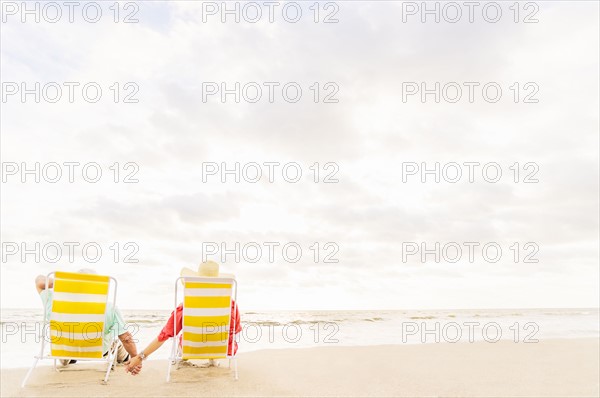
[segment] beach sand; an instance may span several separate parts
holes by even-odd
[[[245,353],[238,356],[239,380],[234,381],[226,361],[222,359],[220,368],[182,368],[172,373],[172,382],[166,383],[166,361],[148,359],[141,374],[134,377],[126,374],[123,367],[117,367],[106,386],[101,383],[103,376],[102,366],[97,363],[76,364],[57,374],[50,366],[38,366],[24,390],[19,385],[27,369],[2,369],[1,374],[1,397],[105,397],[214,396],[414,396],[509,397],[514,396],[599,397],[599,339],[559,339],[527,344],[502,341],[495,343],[474,343],[341,347],[337,346],[299,349],[267,350]]]

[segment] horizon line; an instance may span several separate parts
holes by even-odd
[[[600,307],[471,307],[467,308],[426,308],[376,309],[375,308],[369,309],[316,309],[312,308],[304,309],[252,309],[241,311],[242,313],[251,312],[273,312],[277,311],[286,312],[317,311],[328,312],[339,311],[343,312],[358,311],[451,311],[474,310],[564,310],[568,309],[573,310],[596,310],[600,311]],[[122,308],[121,306],[120,310],[125,311],[167,311],[172,310],[172,307],[167,309],[155,308]],[[0,307],[0,311],[9,310],[43,310],[43,307],[28,308],[6,307]]]

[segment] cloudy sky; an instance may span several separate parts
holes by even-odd
[[[267,7],[256,24],[243,19],[255,17],[253,8],[236,23],[231,14],[223,24],[219,11],[193,1],[150,1],[120,9],[117,24],[109,3],[101,3],[102,16],[96,24],[85,21],[78,7],[70,24],[66,8],[58,22],[25,20],[3,1],[1,79],[3,83],[1,126],[2,183],[1,202],[2,261],[1,268],[1,307],[34,308],[40,305],[32,282],[37,274],[86,267],[118,278],[121,308],[168,308],[172,305],[173,285],[181,267],[197,267],[211,242],[233,250],[239,242],[241,258],[210,256],[239,279],[239,302],[243,309],[337,309],[597,307],[599,290],[599,114],[599,24],[597,2],[536,2],[537,8],[519,9],[518,24],[508,2],[502,2],[499,22],[489,23],[477,7],[470,23],[467,8],[456,24],[452,9],[436,23],[431,15],[424,23],[400,2],[321,2],[317,24],[311,2],[299,2],[303,14],[296,24],[285,20],[280,2],[269,23]],[[254,183],[228,175],[224,184],[219,173],[203,177],[203,163],[233,168],[236,162],[262,164],[262,178]],[[433,168],[436,163],[462,165],[463,178],[452,184],[455,166],[437,184],[432,175],[402,175],[412,166]],[[33,168],[36,162],[62,164],[62,179],[50,184],[55,168],[37,184],[33,175],[21,176],[22,166]],[[423,81],[428,89],[452,83],[437,104],[432,93],[421,102],[420,92],[402,99],[408,84],[418,88]],[[211,82],[230,89],[252,83],[237,104],[232,93],[224,101],[206,91]],[[103,172],[97,184],[84,181],[81,166],[95,162]],[[103,89],[98,103],[86,102],[80,89],[91,82]],[[498,102],[486,102],[480,88],[490,82],[503,90]],[[287,182],[282,173],[284,164],[297,164],[303,173],[298,183]],[[291,82],[303,90],[298,102],[285,101],[281,87]],[[103,250],[97,262],[86,261],[81,248],[92,242]],[[488,182],[481,174],[484,164],[496,165],[485,176],[490,180],[499,166],[503,176],[496,183]],[[421,260],[420,244],[431,250],[440,243],[440,262],[431,253]],[[21,88],[32,89],[40,82],[40,103],[30,94],[21,99]],[[303,252],[297,262],[286,261],[282,247],[288,243],[288,260],[299,246]],[[21,248],[32,249],[40,243],[39,263],[31,253],[22,258]],[[279,162],[270,183],[264,162]],[[79,162],[71,184],[65,162]],[[465,162],[479,163],[470,182]],[[454,103],[445,99],[455,97],[455,86],[462,87],[462,98]],[[52,81],[62,87],[62,98],[51,104],[56,92]],[[75,82],[73,103],[63,82]],[[259,85],[263,96],[255,103],[248,101]],[[465,82],[477,83],[471,103]],[[265,82],[277,83],[272,103]],[[74,259],[69,259],[66,242],[75,242]],[[497,246],[503,251],[496,262],[488,261]],[[465,241],[476,244],[471,262]],[[62,256],[53,263],[56,247],[62,247]],[[288,167],[285,178],[294,178],[296,169]],[[122,182],[131,172],[138,183]],[[486,260],[480,248],[492,245]],[[320,90],[317,104],[314,100],[316,82]],[[287,6],[288,20],[297,8]],[[538,23],[522,23],[528,15]],[[128,15],[138,23],[122,23]],[[327,94],[338,102],[324,103]],[[322,23],[327,15],[337,23]],[[250,180],[256,168],[246,168]],[[457,261],[456,245],[463,249]],[[55,11],[47,8],[47,20]]]

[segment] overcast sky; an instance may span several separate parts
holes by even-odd
[[[4,168],[1,202],[2,261],[1,268],[2,308],[33,308],[40,305],[33,283],[36,274],[87,267],[119,279],[118,305],[123,308],[171,308],[174,282],[182,266],[196,268],[203,258],[203,242],[225,242],[228,248],[255,242],[264,249],[256,263],[227,256],[221,271],[235,273],[239,283],[239,300],[241,309],[337,309],[597,307],[599,290],[599,116],[599,27],[597,2],[538,2],[539,9],[520,9],[519,24],[505,1],[499,23],[487,23],[478,7],[470,24],[465,13],[458,23],[420,21],[420,14],[403,16],[402,2],[339,2],[320,10],[319,19],[333,12],[339,23],[314,23],[311,2],[302,4],[303,15],[298,23],[287,22],[276,7],[272,24],[264,14],[259,23],[220,21],[220,17],[206,14],[199,2],[156,2],[139,2],[139,9],[120,9],[120,20],[133,11],[138,23],[114,23],[110,4],[103,3],[103,18],[97,23],[86,22],[76,8],[73,22],[20,22],[20,14],[7,16],[1,27],[3,95],[9,88],[5,82],[23,83],[79,82],[72,104],[66,86],[58,103],[10,94],[2,104],[1,151]],[[203,181],[203,162],[234,163],[297,162],[303,173],[299,183],[286,182],[279,165],[270,183],[265,173],[259,182],[221,182],[219,173]],[[58,183],[21,181],[21,174],[9,175],[7,163],[27,164],[55,162],[99,163],[103,174],[99,183],[86,183],[77,167],[73,184],[64,175]],[[503,177],[496,184],[485,181],[479,165],[470,184],[466,175],[458,182],[421,182],[420,174],[402,177],[407,163],[498,163]],[[266,85],[260,101],[221,102],[216,94],[203,101],[203,82],[249,83],[280,82],[270,104]],[[456,103],[415,95],[402,100],[403,82],[459,83],[464,97]],[[55,255],[51,249],[37,264],[33,255],[7,254],[11,242],[31,247],[56,242],[64,251],[56,264],[44,260]],[[421,261],[420,253],[406,257],[409,241],[429,248],[455,241],[464,250],[456,263],[452,247],[438,263],[431,254]],[[289,104],[281,96],[281,86],[294,81],[303,89],[299,102]],[[80,247],[94,241],[104,250],[98,263],[85,262]],[[502,88],[502,97],[495,104],[483,100],[481,86],[494,81]],[[104,92],[95,104],[82,99],[81,86],[96,81]],[[481,247],[492,241],[502,249],[502,256],[495,264],[482,257]],[[294,241],[303,250],[299,262],[285,261],[281,246]],[[139,183],[115,183],[110,165],[120,163],[120,181],[133,170]],[[128,81],[137,84],[136,103],[123,103],[124,96],[133,91]],[[64,242],[79,242],[71,263]],[[137,244],[136,263],[124,262],[133,249],[126,242]],[[464,241],[478,243],[471,263]],[[471,104],[465,82],[478,82]],[[278,242],[271,262],[264,242]],[[113,102],[114,82],[120,83],[119,103]],[[314,82],[320,83],[319,103],[313,102]],[[336,103],[322,102],[337,86]],[[522,19],[534,12],[537,23],[522,23]],[[319,162],[319,183],[314,183],[314,163]],[[337,184],[322,181],[334,171]],[[315,241],[319,244],[319,262],[314,263]],[[519,83],[519,102],[514,103],[515,82]],[[113,258],[115,241],[120,249],[117,263]],[[514,165],[518,161],[520,171],[515,184]],[[519,248],[519,262],[514,262],[515,242]],[[337,263],[323,262],[328,253]],[[536,262],[523,262],[528,253]],[[140,167],[123,168],[128,161]]]

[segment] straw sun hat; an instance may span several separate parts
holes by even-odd
[[[180,276],[185,277],[211,277],[230,278],[234,278],[234,274],[219,273],[219,264],[213,261],[209,260],[204,262],[200,264],[197,271],[195,271],[187,267],[181,268]]]

